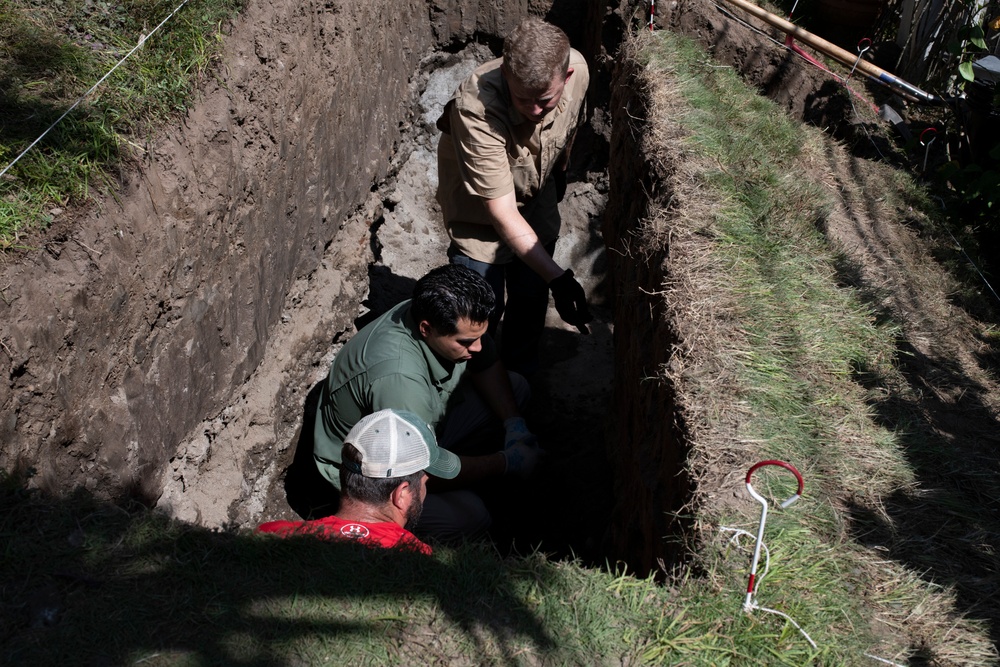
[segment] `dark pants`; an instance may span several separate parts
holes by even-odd
[[[464,265],[485,278],[495,293],[497,306],[490,319],[488,332],[498,342],[501,360],[506,369],[530,378],[539,368],[539,345],[544,328],[549,299],[548,284],[519,258],[503,264],[491,264],[470,258],[453,245],[447,252],[451,263]],[[549,230],[541,235],[548,238],[558,233],[561,223],[558,205],[559,198],[554,180],[549,178],[539,192],[518,210],[534,230]],[[553,256],[556,240],[543,245],[549,256]],[[503,321],[502,331],[498,338],[498,328],[502,317]]]
[[[465,489],[454,491],[428,494],[424,502],[423,512],[417,525],[410,529],[422,539],[436,542],[453,543],[479,538],[489,529],[492,519],[483,499],[475,491]],[[499,451],[503,446],[503,428],[496,416],[473,388],[466,386],[459,390],[465,392],[465,400],[446,415],[439,443],[441,447],[457,454],[477,456]],[[530,388],[525,378],[509,372],[514,397],[520,411],[524,411],[530,399]]]
[[[549,299],[548,285],[538,274],[518,258],[506,264],[491,264],[471,259],[452,247],[448,253],[450,262],[468,267],[485,278],[492,288],[496,297],[497,306],[490,318],[488,332],[495,340],[500,322],[503,317],[503,329],[498,341],[501,360],[507,370],[529,377],[539,369],[539,345],[545,322]],[[555,241],[543,246],[550,256],[554,253]]]

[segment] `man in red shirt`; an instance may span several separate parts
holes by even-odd
[[[431,555],[432,549],[405,528],[414,525],[420,516],[425,497],[428,472],[442,478],[451,479],[457,475],[460,465],[457,455],[438,447],[433,431],[416,415],[406,411],[384,409],[362,418],[350,431],[344,441],[340,471],[341,493],[340,508],[336,515],[312,521],[274,521],[262,524],[257,531],[277,534],[283,537],[308,534],[326,539],[357,540],[366,545],[411,550]]]

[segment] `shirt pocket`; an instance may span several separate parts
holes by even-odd
[[[516,196],[519,201],[523,201],[524,198],[533,196],[537,192],[539,185],[539,180],[533,157],[528,153],[517,155],[508,155],[508,159]]]

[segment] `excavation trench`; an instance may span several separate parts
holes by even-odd
[[[244,454],[256,464],[243,467],[238,498],[216,506],[217,512],[210,520],[204,511],[220,499],[221,474],[217,484],[206,457],[173,459],[158,506],[188,520],[218,524],[252,525],[264,518],[292,518],[305,513],[301,486],[323,481],[296,474],[291,468],[310,467],[310,434],[318,388],[335,353],[358,329],[409,295],[417,278],[446,261],[447,240],[435,199],[437,130],[435,122],[455,88],[478,64],[495,57],[488,46],[474,39],[465,47],[429,54],[411,77],[414,103],[401,120],[402,133],[385,179],[377,183],[355,213],[341,222],[344,228],[360,230],[359,273],[352,286],[351,320],[328,341],[312,341],[318,360],[287,399],[285,424],[308,427],[289,429],[279,441],[268,434]],[[579,135],[568,191],[560,206],[562,229],[555,258],[564,266],[571,266],[588,292],[596,319],[586,337],[562,322],[552,307],[548,313],[540,373],[532,378],[533,396],[527,417],[547,453],[538,474],[526,483],[506,479],[480,488],[494,518],[492,534],[497,543],[525,550],[541,545],[551,553],[572,554],[603,563],[610,519],[612,482],[605,445],[605,424],[612,385],[613,312],[606,294],[606,258],[599,228],[608,190],[607,138],[588,126]],[[281,324],[293,333],[287,338],[280,329],[268,345],[279,350],[294,347],[299,320],[311,318],[310,308],[296,305],[328,302],[331,276],[344,270],[343,248],[331,246],[320,266],[293,296]],[[209,452],[220,443],[252,444],[252,426],[238,403],[205,422],[181,446],[181,451]],[[266,373],[253,377],[240,394],[264,393],[274,380]],[[566,498],[585,498],[571,517],[565,512]],[[305,492],[315,498],[316,488]]]
[[[79,224],[57,221],[35,252],[1,267],[0,340],[10,363],[8,381],[0,386],[0,467],[32,471],[31,484],[56,495],[78,485],[103,496],[135,498],[185,520],[208,526],[252,526],[262,520],[295,517],[286,497],[285,472],[296,455],[309,396],[340,347],[368,318],[407,297],[416,278],[445,260],[445,241],[433,199],[437,113],[460,79],[493,52],[524,11],[520,3],[384,2],[367,3],[250,3],[227,42],[225,78],[208,81],[199,104],[147,152],[138,172]],[[643,100],[631,64],[610,57],[632,16],[613,2],[553,3],[547,17],[564,28],[592,65],[589,117],[575,148],[556,260],[574,268],[590,295],[596,318],[588,337],[571,330],[551,311],[528,419],[550,453],[534,482],[491,491],[498,537],[525,548],[541,543],[550,552],[575,554],[591,562],[620,561],[643,573],[683,556],[664,536],[685,530],[670,520],[694,493],[684,475],[686,437],[669,382],[659,378],[675,339],[673,323],[653,298],[666,278],[668,247],[649,253],[622,253],[622,241],[669,207],[669,170],[649,163],[641,145]],[[725,25],[711,3],[690,2],[657,19],[698,38],[798,116],[816,113],[818,81],[778,52],[754,48],[755,38]]]

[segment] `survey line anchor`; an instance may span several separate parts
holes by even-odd
[[[765,466],[778,466],[784,468],[793,473],[797,480],[797,492],[779,504],[781,508],[787,508],[801,497],[804,487],[804,482],[800,473],[792,464],[778,460],[766,460],[753,465],[746,474],[745,483],[748,491],[753,498],[762,505],[761,515],[756,538],[745,600],[743,606],[743,611],[750,612],[754,607],[753,597],[756,580],[756,573],[763,539],[763,535],[768,508],[768,503],[766,499],[755,491],[751,484],[751,478],[754,472]]]
[[[926,173],[930,149],[930,145],[936,140],[937,129],[933,127],[926,127],[921,133],[919,139],[921,146],[925,147],[925,153],[921,173]],[[929,134],[930,139],[926,139]]]

